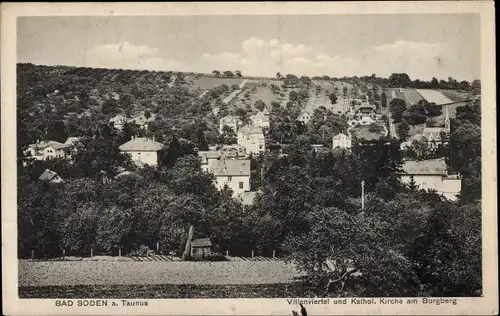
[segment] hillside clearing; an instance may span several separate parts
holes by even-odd
[[[445,96],[442,92],[437,90],[423,89],[415,89],[417,92],[421,94],[423,98],[427,100],[428,102],[432,102],[438,104],[444,104],[453,102],[452,100]]]
[[[289,92],[282,90],[279,92],[284,94],[282,98],[279,94],[274,94],[269,87],[257,87],[250,90],[246,89],[239,95],[235,101],[236,107],[243,107],[248,103],[252,108],[256,101],[261,100],[266,104],[268,110],[271,110],[271,102],[278,102],[284,107],[289,100]]]
[[[231,86],[234,84],[239,85],[243,82],[244,78],[222,78],[205,76],[201,76],[197,78],[190,78],[191,81],[192,79],[192,87],[197,88],[203,90],[208,90],[224,84]]]

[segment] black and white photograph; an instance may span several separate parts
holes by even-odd
[[[460,298],[485,298],[485,287],[483,222],[486,214],[496,217],[496,206],[485,209],[484,174],[497,169],[485,166],[485,156],[496,157],[496,148],[484,148],[484,116],[495,115],[496,104],[485,104],[480,13],[323,14],[252,14],[243,14],[150,15],[20,16],[16,19],[15,44],[15,130],[10,134],[16,150],[14,194],[17,234],[9,237],[16,246],[17,294],[20,300],[50,299],[54,306],[100,306],[115,298],[120,306],[139,308],[157,299],[281,299],[290,306],[287,315],[312,315],[318,304],[329,304],[341,311],[343,305],[370,304],[411,304],[410,298],[434,307],[456,305]]]

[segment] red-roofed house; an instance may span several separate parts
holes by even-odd
[[[131,140],[121,145],[119,148],[122,152],[130,154],[132,159],[137,165],[141,166],[145,164],[155,166],[158,164],[158,152],[164,148],[163,144],[155,141],[154,136],[151,140],[150,138],[134,137],[133,135]]]

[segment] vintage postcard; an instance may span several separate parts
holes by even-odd
[[[3,310],[6,315],[487,315],[498,314],[495,43],[493,2],[484,1],[402,2],[127,3],[71,3],[1,4],[2,130],[2,264]]]

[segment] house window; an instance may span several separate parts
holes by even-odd
[[[239,188],[242,189],[243,189],[243,182],[240,181],[239,184]]]

